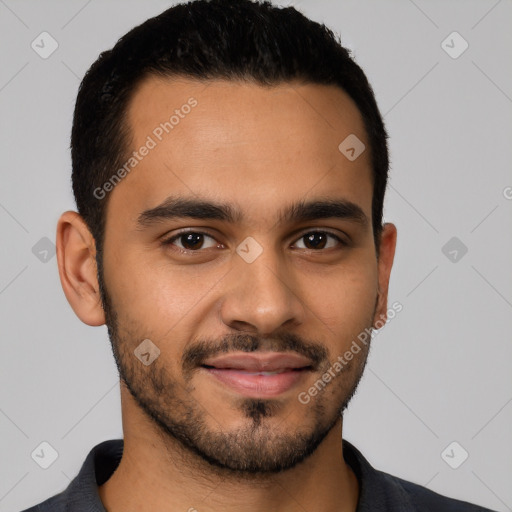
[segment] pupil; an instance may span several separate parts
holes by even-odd
[[[321,233],[312,233],[303,237],[306,239],[306,247],[314,249],[323,248],[326,242],[326,238],[325,234]],[[199,248],[202,244],[203,240],[202,241],[203,235],[202,234],[194,233],[189,233],[182,236],[182,245],[186,248],[191,249],[195,249]]]
[[[194,249],[199,248],[202,244],[203,240],[202,239],[203,235],[196,233],[189,233],[182,236],[182,245],[186,248],[189,249]],[[186,239],[184,243],[183,239]]]
[[[306,240],[307,240],[306,245],[309,248],[313,248],[314,249],[318,248],[322,248],[325,246],[326,238],[325,234],[321,233],[312,233],[310,234],[305,236]],[[316,237],[317,241],[315,243],[315,239]],[[312,245],[312,247],[309,247],[309,245]]]

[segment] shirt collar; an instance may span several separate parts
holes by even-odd
[[[351,468],[356,476],[359,486],[359,497],[356,512],[375,512],[380,511],[409,512],[415,508],[408,495],[396,478],[391,475],[375,469],[366,459],[359,450],[346,440],[343,440],[343,456],[345,461]]]
[[[359,496],[357,512],[375,512],[377,503],[381,511],[390,510],[397,512],[407,512],[414,509],[408,495],[395,478],[388,474],[374,469],[357,448],[347,441],[343,439],[343,455],[346,462],[351,468],[356,476],[359,486]],[[101,442],[90,451],[78,475],[70,484],[64,493],[68,495],[70,504],[74,505],[76,509],[91,512],[106,512],[99,495],[98,487],[107,481],[119,465],[123,453],[124,443],[123,439],[115,439]]]

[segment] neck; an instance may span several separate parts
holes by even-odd
[[[335,426],[312,455],[291,469],[270,475],[240,475],[213,466],[183,446],[179,441],[164,435],[139,411],[126,409],[138,407],[125,395],[123,405],[124,450],[120,464],[108,481],[99,488],[100,497],[106,510],[110,512],[146,512],[157,510],[164,512],[184,511],[193,512],[233,511],[262,512],[269,510],[278,510],[284,512],[314,511],[331,512],[352,512],[356,510],[359,490],[357,479],[348,465],[344,462],[342,450],[342,418]]]

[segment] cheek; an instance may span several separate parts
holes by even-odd
[[[139,335],[157,340],[173,337],[173,331],[180,334],[179,339],[174,339],[178,344],[191,326],[197,326],[200,318],[204,317],[206,308],[211,304],[211,297],[216,296],[216,285],[221,283],[229,267],[224,268],[202,265],[174,265],[164,260],[157,261],[148,259],[147,255],[135,253],[131,256],[127,255],[121,260],[113,257],[110,262],[105,261],[105,274],[109,276],[107,286],[120,319],[120,323],[123,322]]]
[[[198,265],[176,265],[162,258],[150,258],[141,251],[126,250],[121,258],[121,252],[112,251],[104,263],[108,289],[119,316],[119,323],[131,337],[148,338],[157,343],[172,340],[174,350],[179,351],[207,325],[215,329],[220,327],[213,317],[216,304],[222,302],[224,290],[232,290],[234,285],[230,281],[236,273],[230,275],[231,265],[202,264]],[[342,351],[344,345],[371,323],[376,298],[377,282],[377,266],[369,250],[355,250],[352,254],[339,264],[327,268],[313,265],[297,266],[292,274],[294,283],[292,287],[297,298],[304,306],[306,312],[304,330],[318,340],[331,340],[330,344],[336,352]]]
[[[350,345],[352,339],[372,325],[373,317],[377,295],[378,276],[376,264],[369,264],[364,266],[341,267],[320,279],[316,278],[314,286],[310,286],[311,292],[306,302],[309,308],[320,322],[326,337],[331,340],[331,345],[336,353],[342,352],[346,344]]]

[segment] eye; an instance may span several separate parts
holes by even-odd
[[[339,237],[331,233],[323,231],[313,231],[306,233],[299,238],[298,241],[304,241],[304,247],[297,246],[297,243],[294,245],[300,249],[315,250],[328,249],[334,247],[338,245],[344,246],[348,245]],[[330,237],[331,241],[328,241]]]
[[[179,249],[186,251],[193,251],[197,252],[201,249],[209,248],[221,245],[211,236],[205,233],[192,231],[179,233],[163,241],[161,245],[167,246],[174,245]],[[205,239],[211,240],[210,244],[205,246]]]
[[[176,234],[169,238],[162,241],[162,246],[173,246],[181,252],[199,252],[203,249],[215,247],[223,248],[222,244],[218,243],[215,238],[206,233],[194,231],[188,231]],[[345,246],[348,244],[338,236],[326,231],[312,231],[302,235],[294,245],[295,248],[317,251],[324,249],[329,249],[338,246]]]

